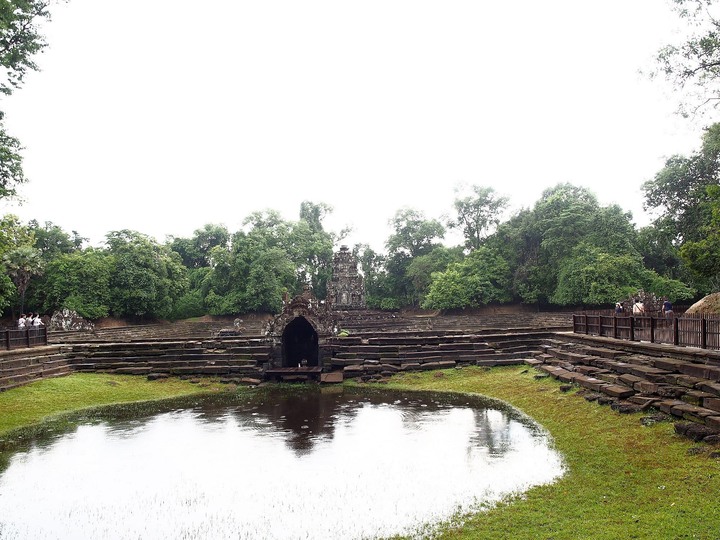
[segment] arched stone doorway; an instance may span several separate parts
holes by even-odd
[[[300,316],[294,319],[286,325],[282,335],[282,367],[296,367],[301,364],[303,360],[307,361],[307,366],[318,366],[319,351],[318,342],[318,335],[314,328],[304,317]]]

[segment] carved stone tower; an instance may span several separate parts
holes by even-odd
[[[365,293],[362,275],[358,274],[357,264],[357,260],[350,251],[344,244],[334,256],[332,277],[327,286],[327,302],[331,309],[361,309],[366,307],[365,302]]]

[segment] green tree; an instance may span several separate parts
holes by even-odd
[[[24,312],[25,304],[25,294],[32,277],[41,274],[43,270],[44,264],[40,251],[30,246],[23,245],[5,252],[2,257],[3,264],[10,278],[16,287],[20,300],[20,312]]]
[[[716,107],[720,97],[720,20],[715,0],[672,0],[673,7],[680,18],[687,23],[687,36],[680,44],[669,44],[661,48],[656,57],[656,68],[650,75],[654,77],[663,76],[683,95],[679,111],[686,116],[703,110],[707,106]]]
[[[21,85],[27,73],[38,68],[33,59],[46,45],[39,28],[43,22],[50,19],[49,0],[0,0],[0,68],[0,93],[8,95]],[[18,185],[26,181],[22,168],[21,145],[18,139],[8,134],[3,123],[4,114],[0,111],[0,199],[15,196]]]
[[[445,271],[432,274],[432,281],[422,306],[428,309],[450,309],[478,307],[492,303],[500,303],[512,301],[512,297],[509,291],[511,275],[509,265],[498,252],[486,247],[480,247],[468,255],[463,261],[451,263]]]
[[[513,276],[511,290],[515,297],[526,303],[550,303],[555,296],[559,275],[567,260],[573,256],[573,250],[582,242],[612,254],[638,256],[636,234],[630,215],[615,205],[604,207],[600,206],[595,196],[587,189],[569,184],[559,184],[543,192],[541,199],[531,209],[522,211],[506,222],[500,225],[495,235],[485,243],[497,250],[509,264]]]
[[[500,214],[508,206],[509,198],[502,196],[498,196],[493,188],[474,185],[470,189],[473,193],[463,197],[459,196],[455,199],[454,204],[456,215],[454,219],[448,221],[448,227],[462,230],[465,240],[466,247],[471,250],[478,249],[486,235],[500,222]],[[458,195],[460,190],[456,189]]]
[[[76,231],[72,231],[72,237],[60,227],[47,220],[42,227],[37,220],[30,220],[28,226],[34,237],[34,246],[41,251],[44,260],[49,261],[62,254],[68,254],[80,250],[82,246],[88,239],[80,236]]]
[[[707,208],[702,203],[708,200],[707,187],[720,184],[720,124],[714,124],[706,129],[702,137],[701,149],[689,157],[675,155],[668,159],[663,167],[652,180],[645,182],[642,187],[645,199],[644,208],[657,214],[656,225],[665,229],[673,230],[675,242],[679,245],[688,240],[697,240],[701,234],[700,229],[710,216]]]
[[[464,257],[462,247],[448,248],[444,246],[437,246],[427,254],[416,257],[411,260],[407,268],[406,273],[412,287],[413,303],[422,304],[432,281],[432,277],[433,273],[445,271],[450,264],[462,261]]]
[[[170,248],[181,256],[184,265],[188,268],[194,268],[209,267],[210,263],[210,254],[213,248],[218,246],[227,247],[230,240],[230,234],[228,230],[224,225],[207,224],[201,229],[195,230],[192,238],[181,238],[171,237],[169,244]]]
[[[92,320],[108,316],[110,312],[111,298],[111,278],[115,265],[115,259],[104,250],[89,248],[85,250],[60,254],[49,262],[45,271],[41,293],[43,298],[42,310],[46,312],[52,312],[62,309],[73,310],[83,317]]]
[[[426,219],[422,212],[412,209],[405,208],[397,211],[395,215],[390,222],[393,232],[387,240],[386,245],[390,255],[402,252],[410,256],[414,257],[428,253],[436,244],[436,240],[443,239],[446,230],[439,221],[432,219]]]
[[[668,296],[678,300],[690,299],[695,291],[678,281],[661,277],[655,272],[644,267],[640,257],[627,254],[615,255],[590,244],[582,243],[574,248],[572,255],[565,260],[558,278],[558,285],[550,300],[555,304],[572,306],[612,304],[620,299],[627,298],[641,290],[653,293],[657,296]]]
[[[124,230],[111,232],[106,235],[107,251],[113,256],[114,264],[110,278],[111,308],[114,315],[144,318],[169,317],[173,312],[175,302],[186,292],[188,285],[187,272],[178,254],[145,235],[134,231]]]

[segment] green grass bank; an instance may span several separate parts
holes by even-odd
[[[484,394],[510,403],[540,423],[551,433],[556,447],[564,456],[567,466],[566,475],[553,485],[539,487],[488,511],[468,516],[461,525],[446,525],[441,532],[441,538],[478,539],[677,539],[690,538],[720,540],[720,460],[710,458],[710,453],[719,449],[676,436],[671,421],[645,426],[639,421],[644,414],[621,415],[604,406],[588,402],[574,392],[563,393],[558,382],[548,378],[537,380],[535,370],[514,366],[490,369],[474,368],[397,375],[384,387],[406,390],[427,390]],[[228,387],[209,380],[196,384],[175,379],[152,381],[139,377],[93,374],[77,374],[66,377],[42,381],[0,394],[0,438],[11,429],[33,425],[65,413],[103,405],[162,399],[198,393],[228,391]]]

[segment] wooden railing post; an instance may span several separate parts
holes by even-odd
[[[706,349],[707,347],[707,320],[704,316],[701,320],[701,348]]]
[[[26,339],[27,347],[31,347],[31,342],[30,329],[26,329]]]
[[[616,339],[617,339],[617,326],[618,328],[617,321],[617,314],[613,314],[612,334],[612,337]]]
[[[11,337],[11,333],[10,330],[6,330],[5,333],[5,348],[8,350],[10,350],[11,345],[10,344],[11,340],[10,335]]]
[[[655,341],[655,337],[656,319],[652,314],[650,317],[650,343],[654,343]]]
[[[635,317],[630,315],[629,320],[629,327],[630,341],[634,341],[635,339],[634,328],[635,324]]]
[[[676,346],[680,345],[679,344],[679,322],[678,318],[674,317],[673,317],[672,321],[673,329],[673,344]]]
[[[585,334],[587,334],[589,333],[588,322],[588,318],[587,314],[583,314],[584,320],[585,330]]]

